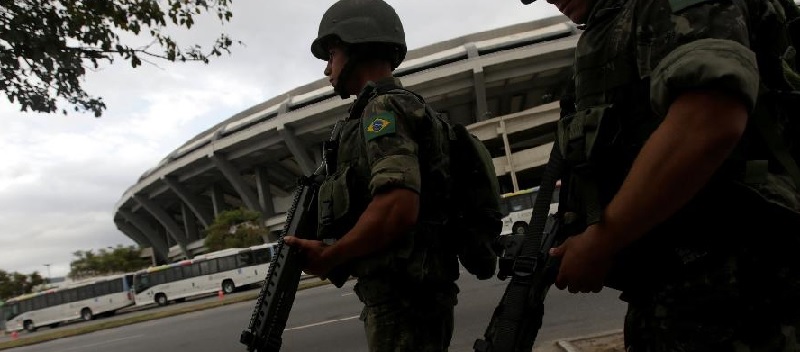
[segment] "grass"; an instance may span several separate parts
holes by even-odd
[[[127,318],[104,322],[87,326],[79,326],[69,329],[61,329],[29,337],[21,337],[10,341],[0,342],[0,350],[36,344],[52,340],[85,334],[101,330],[114,328],[146,321],[160,319],[168,317],[203,310],[210,309],[226,305],[254,300],[260,294],[260,288],[250,292],[221,300],[190,305],[176,309],[161,311],[157,311]],[[316,280],[313,282],[304,282],[300,283],[298,290],[329,284],[327,280]]]

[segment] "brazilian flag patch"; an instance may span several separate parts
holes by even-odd
[[[396,132],[396,118],[395,113],[388,111],[375,114],[365,119],[364,120],[364,127],[366,140],[369,141],[380,136],[392,134]]]

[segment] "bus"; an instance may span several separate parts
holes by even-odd
[[[2,305],[2,313],[6,323],[6,331],[11,332],[25,330],[32,332],[43,326],[54,328],[63,323],[78,320],[90,321],[99,315],[110,315],[123,308],[135,305],[131,290],[132,286],[132,274],[120,274],[88,279],[40,292],[22,295],[8,300]]]
[[[532,216],[533,208],[540,186],[535,187],[501,195],[500,204],[501,211],[503,215],[501,235],[516,234],[524,234],[527,230]],[[560,181],[556,184],[551,201],[549,213],[552,214],[557,211],[560,186]]]
[[[230,248],[197,256],[193,258],[170,264],[152,267],[133,273],[133,281],[134,301],[137,306],[149,305],[154,303],[163,306],[175,301],[182,301],[187,298],[221,291],[226,294],[231,293],[240,288],[252,287],[263,282],[266,276],[270,262],[275,252],[276,243],[270,243],[244,248]]]

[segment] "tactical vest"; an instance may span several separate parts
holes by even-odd
[[[598,221],[603,207],[608,204],[620,186],[633,161],[644,142],[660,121],[654,119],[648,104],[633,104],[629,102],[649,102],[649,81],[641,73],[634,54],[636,49],[630,38],[633,24],[631,11],[625,11],[624,1],[615,1],[594,18],[590,28],[582,34],[577,47],[574,68],[574,84],[575,112],[560,119],[558,125],[558,147],[568,167],[568,177],[562,180],[561,209],[583,214],[583,224],[590,224]],[[614,39],[614,46],[608,41]]]
[[[398,280],[417,282],[435,282],[454,281],[458,276],[458,264],[456,254],[448,251],[439,231],[445,220],[443,208],[446,201],[447,187],[443,184],[445,177],[433,177],[442,174],[443,170],[432,170],[426,158],[430,157],[432,140],[425,131],[415,138],[419,146],[419,161],[422,180],[422,189],[420,193],[420,210],[417,224],[408,235],[403,236],[393,245],[386,250],[356,260],[348,264],[351,275],[361,278],[378,277],[389,275],[398,276]],[[371,172],[367,159],[366,144],[361,113],[371,98],[375,97],[377,86],[370,84],[358,97],[351,107],[350,116],[341,122],[341,131],[338,135],[338,149],[335,154],[335,170],[327,176],[319,191],[319,237],[324,238],[340,238],[354,226],[372,199],[369,188]],[[443,133],[440,125],[431,120],[430,134]],[[398,111],[399,118],[403,118],[403,111]]]

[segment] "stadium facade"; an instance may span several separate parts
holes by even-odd
[[[201,133],[178,148],[141,176],[137,182],[124,192],[113,210],[116,227],[142,247],[151,248],[156,262],[163,263],[203,253],[203,232],[219,213],[229,209],[246,208],[260,212],[273,240],[280,234],[298,176],[311,174],[321,162],[321,143],[327,140],[334,122],[345,117],[352,99],[342,100],[333,91],[325,77],[270,99],[233,116]],[[503,193],[532,187],[538,184],[552,144],[559,114],[558,102],[571,75],[574,50],[581,31],[564,17],[559,16],[468,35],[410,51],[406,60],[395,72],[404,85],[423,95],[432,106],[455,122],[462,123],[490,148]]]

